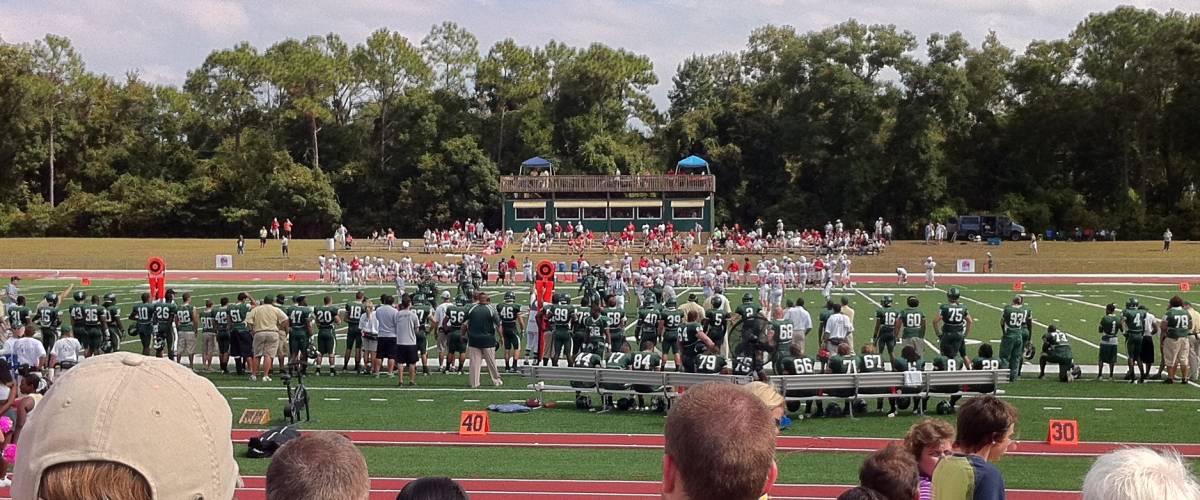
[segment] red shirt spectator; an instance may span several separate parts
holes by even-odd
[[[508,262],[508,267],[511,269],[517,269],[517,265],[518,265],[517,261],[514,259],[510,258]]]
[[[360,269],[361,265],[360,260],[356,257],[354,257],[350,263],[350,267],[352,271],[356,271]]]
[[[644,269],[648,267],[649,263],[649,262],[646,257],[645,258],[644,256],[639,259],[638,266],[640,269]]]
[[[729,267],[729,271],[733,273],[735,273],[739,272],[740,268],[739,263],[735,261],[730,263]]]
[[[461,229],[462,228],[462,224],[460,221],[456,220],[452,225],[452,229],[457,230]]]
[[[286,219],[283,225],[284,232],[290,235],[291,231],[292,233],[293,224],[290,219]]]
[[[824,261],[819,258],[818,257],[813,264],[813,268],[818,271],[820,271],[824,269],[825,265]]]
[[[271,223],[271,228],[273,231],[277,231],[279,229],[280,225],[277,219],[278,218],[273,218],[272,225]]]
[[[539,223],[540,224],[535,224],[535,232],[540,236],[543,232],[543,225]]]

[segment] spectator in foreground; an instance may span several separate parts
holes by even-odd
[[[364,500],[370,497],[370,480],[364,457],[354,444],[345,436],[332,432],[315,432],[292,440],[283,445],[273,456],[266,473],[266,494],[268,500]]]
[[[458,483],[449,478],[443,477],[430,477],[415,480],[406,484],[397,496],[397,500],[468,500],[469,496]]]
[[[18,458],[14,468],[12,498],[22,500],[73,500],[85,498],[158,499],[202,498],[208,500],[227,500],[233,498],[239,478],[232,442],[227,437],[231,431],[232,413],[225,399],[208,380],[169,360],[119,352],[86,359],[62,376],[41,402],[54,410],[32,413],[18,443]]]
[[[679,399],[667,418],[665,430],[665,452],[663,460],[663,499],[718,500],[754,500],[765,494],[774,483],[778,472],[774,459],[776,435],[770,413],[761,401],[744,388],[731,384],[707,383],[689,388]],[[712,408],[720,407],[725,411],[711,412]]]
[[[877,492],[884,498],[888,500],[914,500],[919,497],[918,482],[918,466],[916,460],[902,447],[893,443],[869,455],[860,468],[859,477],[861,486]]]
[[[859,486],[845,491],[837,497],[837,500],[887,500],[884,496],[867,487]]]
[[[932,476],[937,464],[945,456],[951,454],[955,437],[955,429],[945,420],[929,418],[912,425],[904,439],[904,446],[917,462],[919,479],[919,500],[932,500]]]
[[[1127,448],[1099,456],[1083,480],[1082,494],[1083,500],[1144,500],[1200,498],[1200,484],[1192,474],[1188,465],[1179,455],[1171,452],[1161,453],[1148,448]]]
[[[753,395],[761,401],[771,414],[772,419],[775,423],[777,435],[786,412],[786,402],[783,396],[770,385],[760,381],[754,381],[745,386]]]
[[[1012,438],[1018,418],[1017,410],[1009,404],[994,396],[989,395],[971,399],[958,410],[956,445],[959,451],[943,458],[935,467],[932,483],[933,498],[940,500],[997,500],[1005,498],[1005,484],[1001,473],[991,462],[1001,459],[1014,443]]]

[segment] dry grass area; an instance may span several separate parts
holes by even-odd
[[[1006,242],[1000,246],[987,246],[980,243],[931,245],[906,241],[896,243],[880,256],[852,257],[854,272],[891,272],[899,265],[905,265],[914,275],[922,271],[921,263],[928,256],[934,256],[942,272],[952,272],[957,258],[975,258],[980,271],[987,252],[993,252],[997,272],[1026,273],[1192,273],[1200,271],[1200,243],[1175,241],[1171,253],[1162,252],[1159,241],[1074,243],[1066,242],[1041,242],[1039,255],[1033,256],[1027,242]],[[7,269],[26,268],[143,269],[149,256],[159,256],[165,259],[169,269],[214,269],[217,254],[236,254],[235,241],[230,239],[27,238],[7,238],[0,241],[0,267]],[[283,258],[277,240],[269,240],[265,248],[260,249],[257,240],[249,240],[245,256],[235,256],[235,268],[245,270],[315,270],[317,255],[327,252],[324,240],[292,240],[290,258]],[[354,254],[399,258],[405,254],[359,243]],[[535,260],[544,258],[573,260],[575,256],[560,254],[529,254]],[[448,260],[454,256],[411,254],[415,260],[437,259]],[[594,262],[610,257],[602,252],[595,252],[587,257]]]

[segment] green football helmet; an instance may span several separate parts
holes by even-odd
[[[513,291],[509,291],[504,293],[504,301],[507,302],[514,302],[516,299],[516,295]]]
[[[57,294],[53,292],[47,292],[44,297],[47,303],[51,305],[57,305],[59,299]]]
[[[951,300],[956,300],[961,296],[959,289],[955,287],[951,287],[947,292],[947,297]]]
[[[753,302],[753,297],[751,293],[748,292],[743,294],[742,298],[742,302],[745,303],[749,303]]]
[[[460,295],[456,297],[455,302],[458,306],[463,306],[467,304],[468,304],[468,300],[466,296],[464,295]]]
[[[666,304],[665,304],[667,308],[676,308],[678,304],[677,305],[677,301],[675,298],[667,299]]]
[[[73,299],[78,302],[85,300],[86,296],[86,294],[84,291],[80,290],[81,291],[76,291],[73,295]]]
[[[890,296],[885,296],[881,299],[881,303],[883,307],[889,307],[891,306],[893,302],[893,298]]]
[[[1125,304],[1126,308],[1136,308],[1139,306],[1139,302],[1138,298],[1130,297]]]
[[[103,305],[108,306],[115,304],[117,300],[117,296],[111,292],[104,295],[103,300]]]

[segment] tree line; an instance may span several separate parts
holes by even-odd
[[[147,84],[136,72],[118,78],[89,71],[68,40],[53,34],[31,44],[0,44],[0,235],[217,236],[251,233],[271,217],[291,217],[300,237],[326,237],[339,222],[359,234],[388,226],[405,236],[470,217],[499,223],[498,176],[516,173],[521,161],[537,154],[551,159],[560,173],[661,173],[689,153],[707,158],[718,178],[717,219],[729,223],[781,218],[793,226],[818,227],[837,217],[854,227],[887,216],[902,237],[917,235],[925,222],[967,212],[1006,213],[1035,231],[1081,227],[1116,229],[1123,238],[1155,237],[1168,226],[1181,238],[1200,238],[1200,213],[1195,186],[1200,161],[1200,16],[1123,7],[1089,16],[1062,39],[1032,41],[1020,52],[1002,45],[994,32],[974,45],[959,33],[933,34],[923,41],[895,25],[866,25],[853,20],[810,33],[772,24],[755,29],[741,51],[693,55],[677,65],[666,110],[657,109],[647,90],[658,82],[649,57],[602,44],[523,46],[508,38],[482,50],[472,33],[447,21],[417,41],[384,27],[353,47],[336,34],[284,40],[263,49],[244,43],[214,51],[177,86]]]

